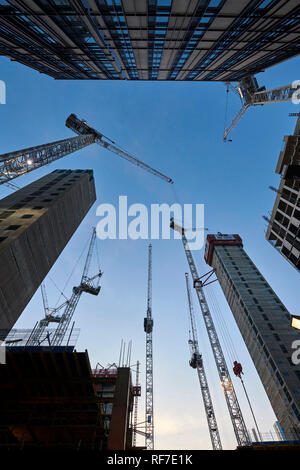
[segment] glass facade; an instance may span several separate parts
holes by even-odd
[[[11,58],[58,79],[193,80],[209,80],[234,81],[250,74],[254,74],[299,53],[299,34],[288,35],[300,24],[300,6],[294,1],[271,0],[265,1],[208,0],[187,2],[180,0],[79,0],[75,2],[70,0],[33,0],[30,4],[16,0],[0,2],[0,54]]]

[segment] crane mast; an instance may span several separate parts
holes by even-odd
[[[230,124],[223,133],[223,141],[226,141],[229,134],[236,126],[248,109],[252,106],[264,105],[265,104],[282,102],[291,100],[296,88],[291,84],[267,90],[265,87],[259,87],[257,80],[252,74],[250,76],[243,78],[236,87],[229,83],[227,85],[240,96],[242,106]]]
[[[147,450],[154,450],[154,433],[153,410],[153,358],[152,335],[153,326],[152,311],[152,246],[150,243],[148,253],[148,277],[147,300],[147,314],[144,320],[144,330],[146,334],[146,376],[145,399],[145,446]]]
[[[102,274],[101,270],[95,275],[91,277],[88,277],[88,273],[96,239],[96,229],[93,228],[92,236],[90,242],[83,272],[79,286],[74,286],[71,298],[55,309],[50,310],[48,304],[44,285],[42,289],[43,301],[45,312],[45,316],[33,330],[25,346],[35,346],[41,344],[42,336],[49,323],[54,322],[58,324],[51,341],[51,346],[60,346],[62,343],[82,293],[85,292],[97,296],[100,291],[100,285],[94,283],[95,280],[99,281]],[[63,314],[60,316],[55,314],[63,308],[65,307]]]
[[[189,344],[191,355],[190,366],[197,370],[201,391],[208,424],[209,431],[212,444],[213,450],[222,450],[222,446],[217,423],[214,410],[203,362],[202,356],[199,351],[199,347],[197,335],[196,324],[192,300],[189,283],[188,273],[185,273],[187,294],[188,299],[190,323],[191,327],[191,336],[189,340]]]
[[[138,416],[138,397],[140,396],[138,393],[138,389],[140,389],[139,382],[139,368],[140,364],[138,360],[137,362],[136,369],[136,383],[135,387],[136,393],[134,397],[134,404],[133,423],[133,447],[136,447],[137,436]]]
[[[220,379],[229,412],[238,446],[246,446],[251,445],[251,443],[243,417],[229,372],[213,320],[211,313],[206,300],[203,288],[199,284],[195,284],[195,288],[206,328]],[[189,266],[193,281],[197,281],[199,277],[195,263],[188,245],[184,230],[182,227],[175,223],[172,217],[170,225],[172,229],[178,231],[181,235],[183,245]]]

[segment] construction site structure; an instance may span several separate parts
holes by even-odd
[[[199,282],[199,276],[197,270],[191,251],[190,251],[184,228],[175,223],[174,219],[172,217],[170,225],[172,229],[178,231],[181,235],[183,245],[199,302],[200,307],[203,317],[209,340],[212,350],[223,390],[238,446],[248,446],[252,444],[249,436],[239,404],[230,375],[223,352],[214,323],[204,292],[202,285],[202,282]]]
[[[75,114],[71,114],[66,121],[66,126],[74,131],[78,136],[20,150],[0,155],[0,184],[7,184],[13,179],[48,164],[76,151],[95,143],[148,172],[160,178],[169,183],[173,183],[172,179],[159,172],[116,145],[113,141],[91,127],[83,120],[78,119]]]
[[[272,103],[277,103],[287,101],[291,101],[295,92],[297,93],[296,87],[292,84],[267,90],[266,87],[259,87],[257,80],[253,75],[250,75],[241,79],[236,86],[230,83],[226,83],[229,88],[240,97],[242,106],[229,125],[225,130],[223,136],[223,141],[227,141],[228,136],[235,127],[246,112],[250,107]]]
[[[96,196],[94,176],[92,170],[68,170],[60,169],[52,172],[36,180],[4,198],[0,202],[0,279],[1,289],[0,312],[0,328],[10,330],[14,325],[34,294],[41,284],[95,201]]]
[[[247,348],[278,421],[287,439],[292,440],[300,438],[300,400],[298,391],[299,385],[299,372],[293,361],[293,343],[299,340],[299,331],[291,327],[291,315],[283,303],[243,247],[243,239],[237,234],[224,234],[220,232],[207,235],[204,260],[213,269]]]
[[[144,330],[146,334],[146,376],[145,399],[145,446],[147,450],[154,450],[154,419],[153,412],[153,354],[152,333],[153,329],[152,306],[152,246],[150,243],[148,251],[148,276],[147,299],[147,313],[144,319]]]
[[[39,346],[45,338],[43,336],[49,323],[57,323],[57,327],[51,339],[47,337],[48,342],[52,346],[60,346],[62,343],[69,326],[82,293],[85,292],[89,294],[97,296],[99,294],[100,290],[99,282],[103,272],[101,270],[91,277],[89,275],[89,270],[96,240],[96,229],[93,228],[91,239],[80,284],[74,287],[71,298],[55,309],[50,310],[49,308],[44,286],[42,285],[43,302],[45,311],[45,316],[34,328],[27,342],[26,346]],[[62,315],[57,314],[64,306],[65,308]]]
[[[196,324],[191,293],[189,283],[188,273],[185,273],[187,294],[189,311],[190,327],[191,325],[189,344],[191,355],[190,366],[197,370],[204,405],[209,431],[213,450],[222,450],[222,446],[212,400],[206,375],[202,356],[199,351],[199,346],[198,342]]]
[[[136,383],[134,387],[134,399],[133,420],[133,425],[132,423],[133,434],[132,443],[133,447],[136,447],[137,436],[138,418],[138,399],[141,395],[141,387],[139,383],[139,371],[140,365],[139,361],[137,361],[136,368]]]
[[[293,113],[297,119],[293,134],[284,136],[284,145],[279,155],[275,172],[280,175],[280,182],[278,188],[270,187],[276,194],[276,196],[270,217],[263,217],[268,223],[266,234],[266,238],[275,249],[300,273],[300,179],[300,113]]]

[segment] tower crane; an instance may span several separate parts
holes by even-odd
[[[59,159],[80,149],[95,143],[144,170],[172,184],[173,180],[138,159],[126,151],[117,146],[113,141],[91,127],[84,120],[80,120],[75,114],[71,114],[66,121],[66,126],[75,132],[78,136],[45,144],[16,151],[0,155],[0,184],[6,184],[15,178]]]
[[[146,334],[146,376],[145,399],[145,446],[147,450],[154,450],[154,433],[153,410],[153,358],[152,335],[153,326],[152,311],[152,246],[150,243],[148,251],[148,277],[147,300],[147,314],[144,320],[144,330]]]
[[[154,169],[119,147],[110,139],[106,137],[98,131],[89,126],[85,120],[80,120],[75,114],[71,114],[66,121],[66,126],[72,130],[79,135],[94,135],[94,142],[98,144],[108,150],[114,153],[120,157],[141,168],[155,176],[157,176],[167,182],[173,184],[173,180],[160,172]]]
[[[227,83],[228,87],[240,97],[242,106],[241,107],[230,124],[225,130],[223,136],[223,141],[226,142],[229,134],[236,126],[248,109],[252,106],[264,105],[265,104],[282,102],[291,100],[295,91],[295,86],[292,84],[267,90],[265,87],[259,87],[257,80],[253,75],[249,75],[240,81],[237,86]]]
[[[187,294],[189,309],[190,327],[191,325],[190,337],[188,342],[189,344],[191,355],[190,366],[197,370],[201,391],[208,424],[209,431],[212,444],[213,450],[222,450],[222,446],[217,423],[214,410],[207,379],[203,363],[203,358],[199,351],[195,317],[189,283],[188,273],[185,273]]]
[[[238,446],[246,446],[251,445],[251,443],[244,420],[233,385],[222,349],[213,320],[203,289],[202,284],[198,282],[199,278],[197,270],[191,251],[190,251],[184,228],[175,223],[174,218],[171,218],[170,227],[180,233],[183,245],[194,284],[207,332],[210,343],[226,401],[232,423]]]
[[[99,281],[103,273],[100,269],[94,276],[89,277],[89,270],[96,239],[96,229],[93,228],[92,236],[90,241],[84,268],[82,275],[80,285],[73,287],[73,292],[71,298],[55,309],[49,309],[45,288],[42,283],[42,292],[45,314],[45,318],[42,319],[33,330],[25,346],[35,346],[41,344],[46,327],[52,322],[57,323],[57,327],[51,340],[51,346],[60,346],[62,343],[82,293],[85,292],[89,294],[97,296],[100,291]],[[61,316],[58,313],[64,306],[65,308]]]

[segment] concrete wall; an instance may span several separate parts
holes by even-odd
[[[293,341],[300,339],[299,333],[290,326],[289,313],[243,249],[239,246],[217,246],[214,250],[212,265],[215,269],[217,277],[245,342],[277,418],[286,435],[291,438],[295,428],[298,428],[300,438],[300,368],[292,363],[291,358],[293,352],[292,345]]]
[[[81,222],[96,199],[93,172],[89,170],[57,170],[19,190],[0,201],[0,329],[11,329]]]

